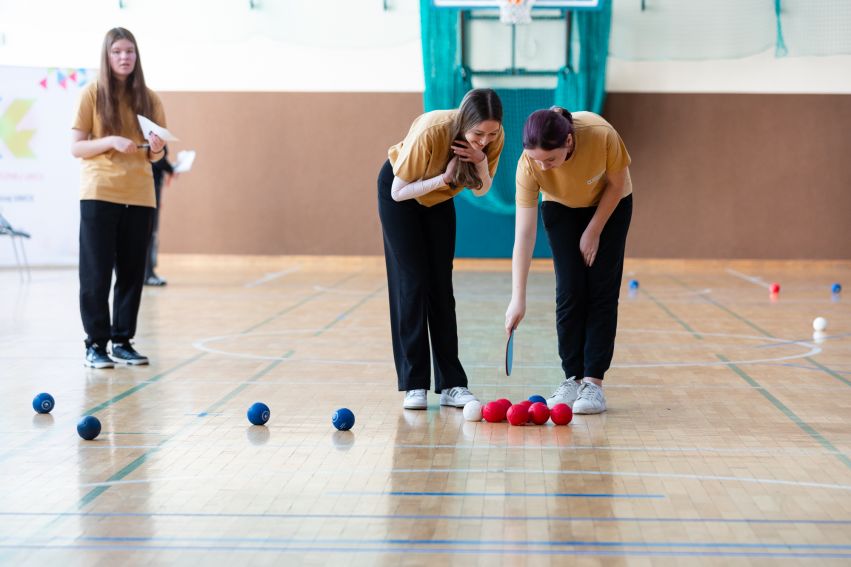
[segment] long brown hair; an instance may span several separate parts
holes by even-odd
[[[129,105],[135,114],[139,114],[150,117],[152,108],[152,102],[145,81],[137,42],[132,33],[125,28],[117,27],[108,31],[104,39],[102,50],[100,69],[97,90],[97,113],[106,135],[112,135],[121,134],[123,126],[120,109],[122,103]],[[136,59],[134,68],[123,84],[115,77],[110,64],[110,52],[113,44],[120,39],[125,39],[133,43],[136,54]]]
[[[451,132],[451,140],[465,140],[464,134],[480,123],[491,119],[502,124],[503,112],[501,101],[495,91],[491,89],[473,89],[466,94],[462,101]],[[481,188],[482,182],[473,163],[458,160],[452,185],[477,189]],[[450,146],[447,163],[455,156]],[[483,148],[483,152],[487,153],[489,145]]]

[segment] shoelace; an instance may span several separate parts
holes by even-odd
[[[406,398],[420,397],[425,395],[425,391],[423,390],[412,390],[406,392]]]
[[[465,387],[453,387],[449,392],[450,397],[457,397],[465,395],[471,395],[470,391]]]
[[[577,398],[583,398],[587,399],[592,398],[599,398],[599,393],[598,395],[599,388],[592,384],[587,382],[583,382],[580,386],[577,394]]]
[[[570,382],[576,382],[571,379],[570,380],[566,380],[562,382],[555,392],[553,397],[563,397],[568,394],[571,387]]]

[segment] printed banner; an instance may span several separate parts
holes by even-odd
[[[53,69],[0,66],[0,213],[16,229],[29,233],[31,238],[23,242],[30,265],[75,265],[78,260],[79,199],[80,165],[70,154],[70,131],[81,88],[96,77],[95,71],[83,69]],[[0,235],[0,266],[15,266],[15,256],[8,237]]]

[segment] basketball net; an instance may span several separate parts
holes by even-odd
[[[500,21],[505,24],[530,24],[532,20],[531,13],[532,6],[535,0],[500,0]]]

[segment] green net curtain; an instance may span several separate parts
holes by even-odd
[[[554,103],[571,111],[586,110],[601,114],[605,98],[606,68],[611,27],[611,0],[602,0],[602,8],[598,11],[573,12],[571,47],[572,60],[567,67],[560,68],[554,99]]]

